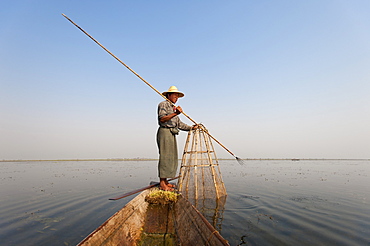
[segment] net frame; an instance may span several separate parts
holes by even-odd
[[[207,129],[202,125],[199,125],[199,127],[193,130],[189,131],[185,145],[180,168],[180,178],[178,184],[178,189],[184,197],[196,205],[199,200],[203,201],[208,199],[217,200],[228,195],[223,181],[217,157],[212,141],[207,133]]]

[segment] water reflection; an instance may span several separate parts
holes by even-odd
[[[221,233],[222,229],[223,215],[225,207],[227,196],[221,196],[223,197],[213,199],[209,198],[188,199],[203,215],[212,226]]]

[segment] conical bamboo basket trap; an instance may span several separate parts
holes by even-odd
[[[184,152],[182,157],[178,187],[179,191],[183,194],[183,196],[196,205],[197,201],[206,199],[217,200],[227,195],[225,186],[222,177],[217,157],[213,145],[205,127],[202,124],[197,129],[189,131],[185,145]]]

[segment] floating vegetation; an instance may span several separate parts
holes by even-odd
[[[54,223],[57,223],[63,220],[65,218],[63,217],[45,217],[45,216],[34,213],[31,213],[29,217],[25,219],[28,221],[34,221],[39,222],[45,225],[46,226],[42,229],[45,229],[49,227]]]
[[[145,201],[151,204],[167,204],[174,203],[177,201],[179,194],[171,191],[164,191],[159,189],[155,189],[146,196]]]
[[[271,220],[272,221],[274,221],[274,219],[271,215],[260,213],[258,213],[257,216],[258,224],[260,221],[261,220],[264,218],[267,218]]]

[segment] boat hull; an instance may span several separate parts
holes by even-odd
[[[153,189],[144,191],[137,196],[105,222],[81,242],[78,245],[84,246],[91,245],[95,246],[100,245],[120,245],[124,246],[139,245],[229,245],[227,242],[192,204],[180,195],[176,203],[166,204],[150,204],[144,200],[149,193]]]

